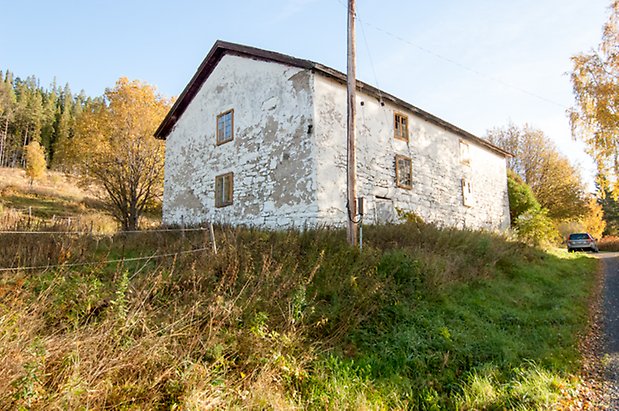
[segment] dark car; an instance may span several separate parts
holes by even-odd
[[[581,251],[589,250],[595,253],[599,252],[595,239],[591,235],[587,233],[573,233],[569,235],[567,244],[567,248],[569,252],[573,252],[578,250]]]

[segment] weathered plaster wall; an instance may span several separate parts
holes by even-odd
[[[317,212],[313,133],[312,74],[306,70],[226,54],[205,82],[168,137],[166,143],[166,163],[164,189],[163,220],[165,224],[196,224],[204,221],[265,226],[275,228],[316,224]],[[215,208],[214,195],[215,175],[234,172],[233,206]],[[216,146],[216,115],[234,108],[234,141]]]
[[[388,221],[394,219],[396,209],[413,211],[427,221],[449,226],[494,229],[506,229],[509,225],[509,219],[505,161],[503,157],[469,141],[470,157],[469,165],[463,164],[460,158],[460,137],[440,127],[388,103],[382,106],[376,98],[360,92],[357,96],[357,157],[358,195],[366,198],[365,223]],[[326,224],[343,225],[346,220],[346,139],[345,135],[346,113],[346,87],[333,80],[317,75],[314,82],[315,125],[317,145],[317,196],[319,207],[319,220]],[[397,188],[395,182],[395,154],[403,155],[412,158],[412,172],[413,186],[411,190]],[[409,143],[394,138],[393,110],[409,115]],[[472,187],[472,201],[470,206],[464,206],[461,183],[463,177],[470,179]]]

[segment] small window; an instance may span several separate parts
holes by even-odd
[[[233,109],[220,114],[217,117],[217,145],[223,144],[233,140],[234,116],[234,111]]]
[[[233,173],[231,172],[226,174],[220,175],[215,177],[215,207],[223,207],[228,206],[233,204]]]
[[[394,113],[394,128],[395,138],[409,142],[408,123],[408,118],[406,115],[399,113]]]
[[[464,178],[461,180],[462,190],[463,205],[468,207],[472,206],[473,201],[472,192],[471,182],[467,179]]]
[[[461,164],[470,165],[470,155],[469,144],[461,140],[460,141],[460,160]]]
[[[396,155],[396,183],[397,187],[408,189],[412,189],[412,162],[410,158],[398,155]]]

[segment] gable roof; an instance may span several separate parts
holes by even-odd
[[[158,128],[155,132],[155,138],[165,139],[205,82],[224,55],[229,54],[259,60],[279,63],[304,69],[312,70],[319,74],[345,84],[347,79],[345,74],[322,64],[263,49],[217,40],[213,46]],[[389,101],[436,125],[474,142],[506,157],[512,157],[510,153],[460,128],[394,96],[361,81],[357,80],[357,90],[371,95],[380,100]]]

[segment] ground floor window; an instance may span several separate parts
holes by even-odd
[[[472,193],[472,189],[470,180],[464,178],[461,180],[462,190],[463,205],[468,206],[472,206],[473,200]]]
[[[233,204],[233,173],[232,172],[221,175],[215,177],[215,207],[224,207]]]
[[[412,189],[412,163],[411,158],[399,155],[396,155],[395,161],[396,163],[396,183],[397,187],[408,189]]]

